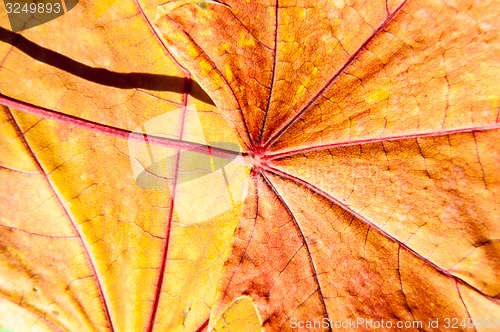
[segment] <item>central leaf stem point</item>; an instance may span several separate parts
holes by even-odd
[[[253,172],[256,174],[260,173],[266,169],[268,168],[268,161],[264,154],[253,154]]]
[[[260,172],[261,170],[265,169],[267,165],[267,162],[262,156],[256,155],[253,158],[253,165],[254,169],[256,172]]]
[[[268,167],[268,161],[266,157],[266,151],[265,147],[260,145],[255,145],[251,151],[252,160],[253,168],[253,174],[258,174],[260,173]]]

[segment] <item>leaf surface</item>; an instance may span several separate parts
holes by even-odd
[[[237,121],[239,131],[254,158],[254,181],[220,289],[219,305],[211,311],[214,322],[240,295],[251,295],[262,317],[263,325],[271,330],[289,330],[291,320],[302,321],[330,318],[333,322],[359,318],[426,321],[430,317],[480,318],[476,314],[498,317],[499,224],[498,213],[498,76],[499,42],[493,31],[499,31],[493,13],[498,13],[498,5],[487,3],[426,1],[310,2],[265,1],[248,3],[228,2],[230,9],[217,7],[208,15],[193,7],[166,14],[157,24],[185,65],[196,69],[193,74],[211,94],[216,104]],[[467,297],[478,293],[481,304]]]
[[[361,319],[423,322],[422,330],[429,330],[428,319],[496,319],[500,318],[499,195],[499,27],[496,18],[500,10],[496,2],[398,1],[272,1],[215,3],[122,1],[111,4],[86,2],[47,24],[15,34],[1,28],[0,90],[2,139],[0,143],[1,212],[0,326],[24,330],[201,330],[206,328],[220,331],[293,330],[293,323],[328,319],[332,322]],[[328,326],[313,326],[303,330],[331,330]],[[7,16],[1,17],[2,27],[8,27]]]
[[[181,145],[178,122],[159,121],[165,126],[159,134],[156,128],[145,128],[144,124],[165,114],[182,115],[188,103],[197,109],[204,133],[185,131],[190,137],[185,141],[235,142],[234,136],[228,129],[223,134],[211,129],[220,128],[220,114],[203,91],[188,78],[189,74],[172,59],[141,13],[146,7],[132,1],[104,8],[101,2],[81,4],[61,18],[18,35],[2,29],[0,82],[3,102],[10,107],[2,108],[1,199],[2,248],[1,295],[3,312],[0,316],[0,326],[23,330],[36,329],[73,331],[82,330],[112,330],[121,331],[161,329],[193,331],[203,325],[208,318],[221,268],[232,242],[225,240],[234,230],[238,210],[218,212],[193,225],[182,224],[173,206],[174,202],[169,185],[162,190],[152,190],[140,186],[134,172],[137,161],[144,171],[156,161],[142,158],[141,151],[151,149],[148,142],[164,142],[156,157],[168,150],[176,157],[177,147],[196,151],[197,144]],[[142,126],[141,135],[131,133],[138,126]],[[2,17],[3,26],[8,27],[7,17]]]

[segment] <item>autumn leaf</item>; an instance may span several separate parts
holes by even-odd
[[[198,3],[189,1],[151,3],[124,0],[111,6],[83,2],[66,15],[19,35],[2,29],[0,84],[2,111],[0,171],[2,178],[1,204],[0,326],[24,330],[184,330],[245,331],[330,330],[342,328],[353,330],[403,330],[394,324],[405,322],[404,330],[451,330],[454,319],[459,330],[487,330],[500,319],[499,182],[498,172],[500,51],[498,18],[500,5],[495,2],[406,1],[395,2],[293,1]],[[2,17],[1,25],[8,28],[7,17]],[[338,325],[355,321],[361,325]]]
[[[1,110],[2,134],[0,160],[2,178],[1,211],[0,326],[18,331],[34,330],[79,331],[108,330],[122,331],[159,329],[194,331],[204,325],[208,318],[223,264],[228,254],[241,205],[193,224],[185,224],[187,217],[178,213],[185,193],[178,192],[174,211],[170,183],[161,190],[145,189],[134,174],[138,162],[144,162],[144,169],[180,149],[189,156],[195,151],[207,152],[206,142],[236,145],[226,158],[234,162],[241,149],[232,130],[218,131],[227,126],[207,95],[169,55],[145,17],[145,6],[123,1],[112,6],[101,2],[81,3],[68,13],[46,24],[24,31],[22,36],[8,31],[8,17],[2,16],[0,87],[2,102],[6,107]],[[178,123],[164,123],[161,117],[186,113],[187,104],[196,116],[186,122],[202,124],[184,131],[188,138],[180,141]],[[234,166],[219,163],[220,167],[210,174],[216,181],[203,176],[181,183],[177,187],[205,181],[220,187],[221,169],[236,184]],[[217,157],[226,150],[213,146],[208,161],[217,166]],[[147,149],[156,151],[155,159],[141,159]],[[147,121],[155,120],[164,127],[159,133]],[[145,127],[140,134],[131,132],[139,126]],[[200,212],[209,208],[201,202],[198,206]],[[200,187],[197,192],[207,194],[207,189]]]

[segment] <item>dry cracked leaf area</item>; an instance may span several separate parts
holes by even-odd
[[[405,328],[383,325],[380,331],[494,331],[500,317],[500,184],[499,169],[500,5],[499,1],[395,1],[293,0],[257,1],[122,1],[82,1],[66,15],[19,33],[12,32],[5,11],[0,16],[0,328],[21,331],[336,331],[338,322],[360,320],[422,323]],[[365,324],[341,329],[360,331],[374,330]]]

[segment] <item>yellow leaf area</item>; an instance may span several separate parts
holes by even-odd
[[[23,331],[195,331],[207,324],[223,265],[229,254],[233,235],[241,210],[248,168],[237,154],[242,151],[237,138],[220,112],[197,84],[186,78],[189,74],[172,59],[146,18],[149,13],[148,5],[132,1],[122,1],[106,6],[101,2],[84,1],[60,18],[18,34],[10,33],[8,20],[3,10],[0,19],[0,92],[3,100],[15,100],[20,106],[1,106],[0,118],[0,328]],[[234,159],[212,155],[211,150],[195,151],[198,146],[213,146],[234,155]],[[187,147],[169,146],[172,141],[189,143]],[[54,114],[61,114],[57,121],[46,119]],[[40,108],[44,113],[27,114]]]
[[[500,48],[499,1],[259,1],[227,1],[228,7],[212,4],[206,8],[185,5],[174,9],[161,3],[155,23],[176,59],[188,68],[233,125],[244,147],[253,158],[253,172],[232,249],[219,288],[217,304],[212,308],[209,328],[239,331],[231,313],[245,307],[245,315],[268,331],[330,331],[346,321],[345,330],[370,331],[375,327],[347,324],[351,321],[373,321],[378,330],[404,329],[395,324],[409,322],[404,330],[454,330],[486,331],[500,320],[500,228],[499,125]],[[429,326],[429,320],[439,320],[439,326]],[[463,322],[454,327],[445,320]],[[390,321],[392,325],[380,325],[381,321]]]

